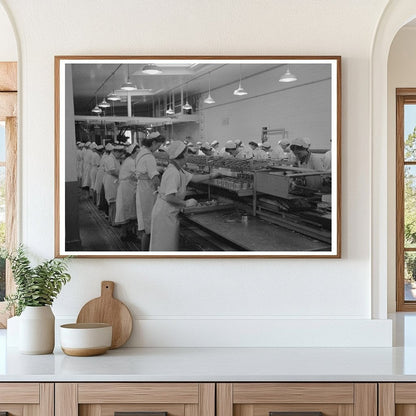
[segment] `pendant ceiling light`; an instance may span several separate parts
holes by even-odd
[[[127,67],[128,75],[127,80],[121,87],[122,90],[127,91],[133,91],[137,90],[137,86],[133,84],[130,80],[129,73],[129,66],[127,63]]]
[[[212,73],[209,73],[209,92],[207,98],[204,99],[204,103],[209,104],[214,104],[215,102],[215,100],[211,97],[210,84],[210,74]]]
[[[98,115],[102,113],[102,109],[97,105],[97,97],[95,97],[95,101],[96,105],[95,106],[91,111],[96,114]]]
[[[143,67],[142,72],[146,74],[153,75],[157,75],[162,73],[162,71],[159,67],[154,64],[148,64]]]
[[[241,82],[241,63],[240,66],[240,79],[238,88],[235,90],[234,90],[233,94],[239,96],[247,95],[248,94],[246,90],[242,87]]]
[[[98,107],[103,108],[109,108],[110,106],[110,105],[106,100],[104,97],[103,99],[98,105]]]
[[[188,99],[188,92],[187,90],[186,97],[186,102],[182,107],[184,110],[189,111],[187,110],[192,110],[192,106],[189,104]]]
[[[288,65],[286,72],[280,77],[279,82],[284,82],[288,83],[289,82],[293,82],[297,80],[297,77],[291,73]]]
[[[172,109],[173,96],[174,96],[172,91],[172,101],[169,106],[168,110],[166,112],[167,115],[174,115],[175,113],[174,109]]]
[[[119,101],[121,100],[120,96],[119,96],[115,93],[114,72],[113,75],[113,91],[107,96],[107,100],[112,102]]]

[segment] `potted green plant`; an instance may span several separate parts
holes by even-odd
[[[44,354],[51,353],[54,348],[55,319],[51,307],[53,302],[63,287],[70,279],[68,271],[68,258],[47,260],[33,267],[23,246],[19,246],[15,251],[2,253],[10,262],[11,268],[16,286],[16,292],[5,297],[9,310],[13,311],[15,315],[19,316],[19,351],[27,354]]]

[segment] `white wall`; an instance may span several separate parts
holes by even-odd
[[[71,266],[72,280],[55,303],[54,310],[59,319],[72,321],[85,301],[99,295],[100,280],[109,279],[117,283],[116,295],[126,303],[137,320],[135,334],[130,345],[391,345],[391,335],[385,298],[378,299],[377,320],[372,320],[371,240],[370,85],[370,55],[373,36],[387,0],[327,0],[290,2],[281,0],[214,0],[207,2],[191,2],[184,0],[164,0],[162,14],[159,2],[148,0],[92,0],[88,2],[80,0],[0,0],[10,11],[21,40],[20,85],[22,104],[20,109],[21,201],[21,240],[37,255],[50,258],[54,252],[54,82],[53,55],[251,55],[341,55],[343,60],[342,145],[342,259],[286,259],[254,260],[234,259],[202,260],[74,259]],[[109,36],[97,36],[104,28]]]
[[[396,162],[396,88],[416,87],[416,51],[413,49],[416,42],[416,27],[405,27],[398,32],[391,45],[388,64],[388,144],[387,151],[388,156],[387,165],[388,189],[388,253],[389,251],[388,276],[389,293],[388,300],[388,311],[393,313],[396,309],[396,304],[395,300],[396,294],[396,268],[395,253],[396,247],[395,242],[396,224],[395,210],[396,188],[395,174]]]
[[[0,7],[0,61],[18,61],[18,55],[16,39],[13,30],[12,24],[4,8]]]

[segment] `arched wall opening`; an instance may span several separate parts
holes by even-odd
[[[372,312],[373,318],[383,318],[387,312],[395,312],[395,283],[396,249],[395,240],[396,236],[395,221],[396,212],[395,199],[396,186],[395,163],[395,88],[402,86],[406,83],[408,87],[416,85],[416,75],[412,80],[413,85],[409,85],[410,79],[403,78],[399,83],[391,71],[394,57],[395,38],[404,25],[416,18],[416,4],[411,0],[399,0],[388,4],[380,20],[375,36],[373,45],[371,67],[371,131],[372,145],[371,154],[372,190],[371,208],[372,214],[372,247],[371,251],[372,267]],[[393,45],[392,60],[389,62],[389,54]],[[416,27],[414,31],[416,37]]]

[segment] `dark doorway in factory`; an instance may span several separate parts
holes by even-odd
[[[396,128],[396,156],[397,160],[396,181],[396,282],[397,311],[416,311],[416,88],[397,88],[396,93],[397,113]]]

